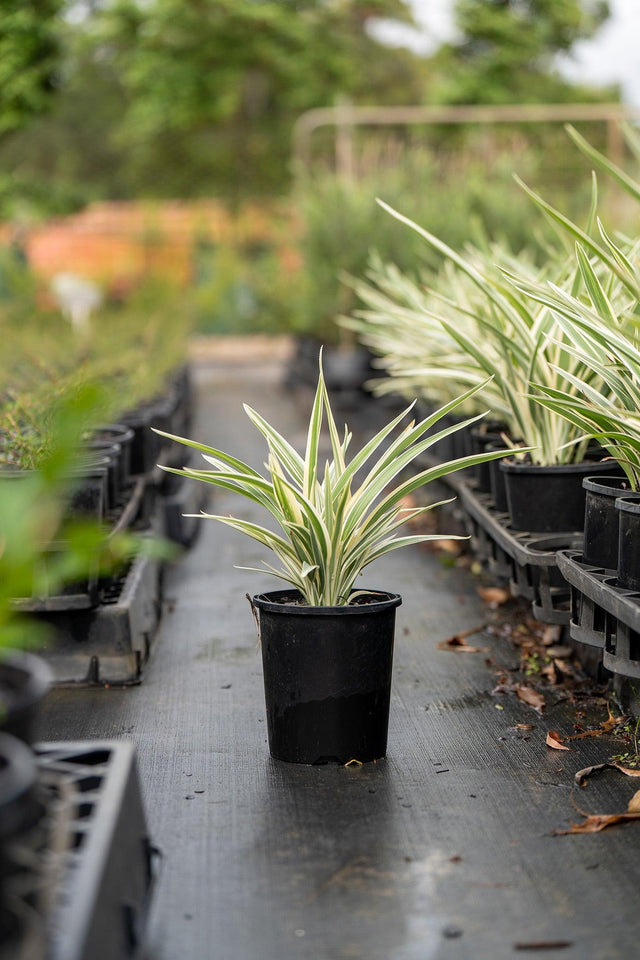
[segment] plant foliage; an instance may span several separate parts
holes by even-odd
[[[243,533],[272,550],[280,562],[280,568],[265,563],[265,570],[295,586],[311,606],[346,606],[358,575],[370,562],[400,547],[436,539],[432,534],[408,535],[399,532],[404,523],[430,510],[434,505],[408,509],[402,505],[406,496],[426,484],[456,470],[504,455],[502,451],[471,456],[423,469],[406,480],[402,472],[438,440],[481,418],[477,416],[454,426],[429,433],[441,417],[466,401],[479,387],[473,388],[418,423],[412,421],[392,437],[413,404],[379,431],[348,461],[347,454],[352,436],[347,427],[341,437],[332,412],[321,366],[309,424],[305,454],[301,455],[253,409],[245,405],[246,414],[267,441],[266,477],[235,457],[211,447],[159,431],[163,435],[200,451],[212,469],[165,469],[237,493],[264,508],[277,522],[279,533],[249,520],[202,513]],[[321,464],[319,448],[322,426],[326,422],[330,440],[332,457]]]

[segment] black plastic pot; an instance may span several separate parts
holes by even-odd
[[[493,430],[484,431],[479,428],[472,428],[470,432],[470,453],[474,455],[484,453],[488,450],[500,449],[505,447],[504,441],[502,440],[500,432]],[[487,493],[491,493],[491,461],[476,465],[473,469],[473,474],[477,481],[477,488],[479,492]]]
[[[132,429],[124,424],[107,424],[97,427],[92,433],[91,442],[117,444],[120,448],[120,455],[118,459],[118,480],[120,488],[124,489],[130,481],[131,473],[131,449],[134,435]]]
[[[505,476],[507,500],[513,530],[539,533],[550,533],[582,530],[584,525],[585,503],[585,491],[582,485],[583,479],[587,476],[620,472],[616,461],[608,460],[597,462],[585,461],[577,464],[549,465],[535,465],[524,461],[502,460],[499,468]]]
[[[160,439],[151,429],[152,425],[165,430],[167,422],[163,427],[160,422],[161,418],[156,416],[156,412],[152,406],[147,405],[125,414],[122,418],[124,425],[132,430],[133,436],[130,451],[130,467],[132,475],[137,476],[151,473],[157,464],[160,447]]]
[[[618,578],[618,585],[624,588],[632,590],[640,590],[640,498],[623,496],[618,498],[615,502],[615,507],[619,515],[619,535],[617,564]]]
[[[116,442],[105,440],[93,440],[86,443],[86,448],[94,453],[99,455],[107,461],[107,470],[105,504],[105,513],[115,508],[120,499],[122,489],[120,479],[121,446]]]
[[[5,653],[0,661],[0,731],[20,739],[30,745],[33,741],[35,718],[41,702],[50,688],[52,675],[47,663],[41,657],[22,651],[10,651]]]
[[[108,502],[108,478],[109,458],[102,455],[100,451],[95,451],[87,456],[72,472],[69,478],[72,488],[67,507],[67,514],[73,517],[80,517],[101,522]]]
[[[379,591],[368,591],[367,602],[342,607],[314,607],[300,604],[300,594],[294,590],[283,590],[257,595],[252,601],[259,614],[269,745],[273,758],[295,763],[318,764],[330,762],[369,761],[383,757],[386,753],[396,607],[401,603],[400,595]]]
[[[508,504],[506,490],[505,475],[500,469],[501,460],[492,460],[487,463],[489,478],[489,487],[495,509],[501,513],[508,513]],[[485,448],[487,452],[499,449],[506,449],[506,445],[503,440],[490,444]]]
[[[599,477],[589,476],[583,480],[583,486],[586,492],[584,529],[583,560],[587,564],[611,570],[618,569],[619,514],[616,508],[616,500],[621,496],[640,498],[629,494],[629,480],[624,476]]]

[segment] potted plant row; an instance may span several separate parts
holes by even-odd
[[[406,394],[428,393],[470,383],[490,374],[493,378],[482,397],[503,422],[494,440],[512,447],[512,456],[494,462],[470,484],[463,484],[464,501],[479,517],[499,522],[512,540],[512,557],[528,534],[570,531],[584,539],[580,559],[613,575],[606,580],[628,592],[640,589],[638,538],[640,519],[638,460],[640,447],[638,375],[640,371],[636,317],[640,293],[636,267],[638,241],[619,234],[612,238],[597,217],[594,179],[593,204],[585,227],[578,226],[521,183],[526,192],[553,224],[565,247],[540,270],[524,257],[515,258],[494,244],[489,250],[469,247],[461,254],[392,209],[388,211],[409,226],[444,258],[444,267],[436,281],[420,286],[391,265],[373,264],[367,280],[356,284],[366,308],[343,320],[381,357],[380,364],[388,375],[376,384],[379,393],[399,388]],[[640,186],[569,128],[573,141],[638,201]],[[467,441],[481,447],[492,442],[477,435]],[[524,457],[518,447],[522,441],[536,448]],[[627,130],[626,135],[638,151],[637,135]]]

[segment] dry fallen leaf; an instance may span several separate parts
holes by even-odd
[[[558,678],[557,675],[557,670],[554,662],[545,665],[540,671],[541,675],[545,677],[551,684],[556,684]]]
[[[548,646],[546,650],[547,655],[553,658],[564,659],[571,657],[574,651],[570,647],[562,645],[554,644],[555,645]]]
[[[581,824],[571,824],[570,828],[566,830],[553,830],[554,835],[583,834],[590,834],[600,832],[608,827],[624,821],[640,819],[640,812],[627,812],[627,813],[604,815],[588,815]]]
[[[607,702],[608,719],[601,724],[602,731],[608,733],[624,722],[629,719],[627,715],[622,715],[615,717],[612,713],[609,703]]]
[[[626,776],[631,777],[640,777],[640,770],[638,769],[626,767],[614,762],[610,764]]]
[[[546,738],[546,744],[547,746],[557,750],[569,750],[570,748],[564,745],[563,740],[565,739],[556,731],[548,731]]]
[[[614,762],[605,762],[600,764],[589,766],[577,772],[574,777],[575,782],[580,786],[584,786],[587,779],[595,773],[598,773],[605,769],[610,768],[617,770],[626,776],[631,777],[640,777],[640,770],[626,767]]]
[[[541,639],[543,644],[547,646],[557,643],[561,636],[562,626],[547,624],[544,628]]]
[[[478,593],[482,600],[492,609],[494,609],[506,603],[512,597],[508,589],[497,587],[487,587],[485,588],[478,588]]]
[[[553,662],[555,666],[557,671],[558,671],[565,676],[572,678],[576,678],[576,673],[574,668],[570,664],[559,658],[555,658]]]
[[[603,763],[601,764],[589,766],[578,771],[574,776],[575,782],[580,786],[584,786],[588,778],[595,773],[601,771],[611,765],[608,763]]]
[[[484,624],[479,627],[472,628],[454,635],[445,640],[438,642],[436,646],[438,649],[451,650],[463,653],[477,653],[481,652],[485,653],[489,651],[489,647],[480,647],[467,644],[465,640],[466,637],[478,633],[484,629]]]
[[[595,814],[586,816],[581,824],[571,824],[569,829],[553,831],[554,835],[583,834],[590,834],[599,832],[609,827],[624,821],[640,819],[640,789],[632,796],[624,813],[599,815]],[[586,768],[575,775],[575,779],[581,786],[585,784],[585,779],[592,774],[608,767],[614,768],[628,776],[640,776],[640,771],[633,771],[628,768],[624,768],[614,763],[605,763]]]
[[[629,802],[627,810],[628,813],[640,813],[640,789],[632,797]]]
[[[522,684],[518,684],[516,687],[517,698],[529,705],[538,712],[540,713],[544,710],[546,703],[544,697],[537,691],[528,685]]]

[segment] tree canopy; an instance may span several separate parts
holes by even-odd
[[[48,106],[51,94],[56,84],[56,77],[61,51],[59,40],[59,16],[64,0],[3,0],[0,16],[0,134],[19,128],[32,116],[43,111]]]
[[[296,118],[308,108],[330,105],[343,95],[357,104],[460,103],[540,101],[594,98],[598,93],[573,86],[554,73],[553,58],[596,30],[608,11],[603,0],[457,0],[456,11],[461,37],[429,58],[381,42],[370,28],[377,18],[414,22],[408,0],[2,0],[0,16],[0,214],[8,212],[16,197],[24,196],[36,206],[57,213],[93,198],[195,196],[212,193],[232,199],[250,194],[281,193],[288,187],[291,130]]]
[[[440,75],[439,93],[442,99],[452,103],[559,102],[566,100],[591,99],[598,96],[595,90],[571,84],[560,76],[554,66],[554,59],[559,54],[568,53],[577,41],[592,37],[609,15],[608,0],[456,0],[455,16],[461,39],[441,47],[436,59]]]

